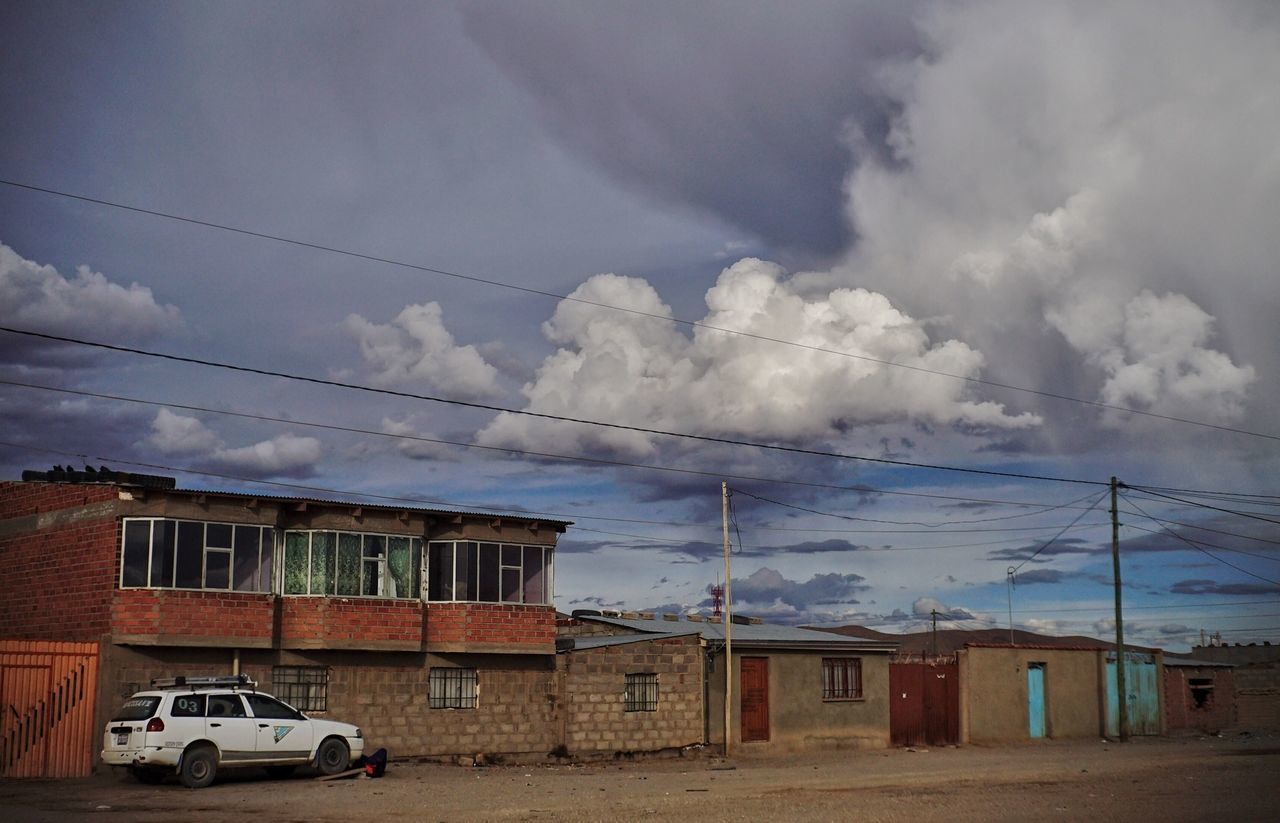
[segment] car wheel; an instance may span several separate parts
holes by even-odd
[[[207,746],[201,746],[187,751],[183,756],[179,775],[181,783],[188,788],[204,788],[211,784],[216,776],[217,768],[217,760],[214,750]]]
[[[336,774],[346,769],[350,761],[349,749],[342,740],[335,738],[329,738],[322,743],[317,752],[316,765],[321,774],[330,775]]]
[[[167,775],[167,771],[159,769],[146,767],[136,767],[130,769],[130,773],[135,780],[142,783],[152,785],[158,784],[163,782]]]
[[[271,766],[267,766],[265,770],[268,776],[275,779],[282,779],[290,777],[295,771],[297,767],[294,765],[275,765]]]

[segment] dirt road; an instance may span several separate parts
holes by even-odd
[[[10,821],[56,821],[76,819],[141,823],[187,819],[221,821],[527,820],[531,821],[860,820],[1011,820],[1280,821],[1280,736],[1230,736],[1220,738],[1143,739],[1123,745],[1091,740],[1006,747],[810,754],[784,758],[690,758],[636,762],[471,768],[430,764],[393,763],[384,778],[318,782],[307,776],[268,781],[257,773],[231,774],[206,790],[189,791],[172,782],[154,788],[111,774],[76,781],[6,782],[0,786],[0,817]]]

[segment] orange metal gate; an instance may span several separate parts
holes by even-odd
[[[0,778],[54,778],[87,776],[91,772],[96,741],[95,708],[99,647],[94,643],[14,640],[0,640]]]

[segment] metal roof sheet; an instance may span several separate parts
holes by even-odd
[[[732,643],[747,646],[768,646],[806,648],[825,648],[876,651],[893,651],[897,644],[848,637],[794,627],[763,623],[753,624],[733,623],[731,637]],[[662,619],[637,619],[582,615],[577,619],[594,621],[626,628],[645,634],[668,635],[696,631],[709,641],[723,642],[725,638],[725,623],[697,622],[683,620],[673,621]]]
[[[559,651],[586,650],[633,643],[660,640],[670,637],[691,637],[700,634],[696,630],[691,629],[681,632],[670,632],[659,634],[605,635],[572,637],[573,646]]]

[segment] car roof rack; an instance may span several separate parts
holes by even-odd
[[[155,689],[206,688],[247,688],[255,690],[257,683],[244,674],[230,676],[203,676],[197,677],[179,676],[167,678],[156,678],[151,680],[151,687]]]

